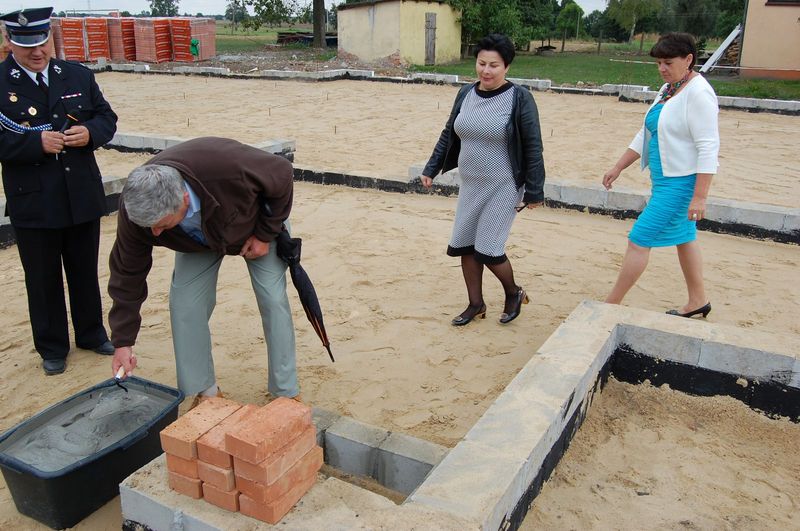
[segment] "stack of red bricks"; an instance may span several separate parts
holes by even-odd
[[[64,59],[64,46],[61,22],[60,18],[53,17],[50,22],[51,34],[51,42],[53,43],[54,57],[60,59]]]
[[[85,20],[85,28],[87,48],[87,59],[90,61],[96,61],[102,58],[110,59],[109,30],[107,22],[108,18],[98,17],[87,17]]]
[[[134,22],[136,56],[136,60],[140,61],[156,63],[167,61],[171,61],[173,53],[171,41],[170,18],[136,18]]]
[[[206,60],[211,58],[216,54],[215,47],[215,35],[216,29],[214,20],[209,18],[170,18],[172,37],[173,56],[175,61],[189,62]],[[198,55],[191,55],[191,42],[194,38],[198,41]]]
[[[77,61],[86,61],[87,57],[84,27],[84,18],[61,18],[60,22],[63,47],[63,59]]]
[[[222,398],[211,398],[203,401],[161,432],[161,443],[166,455],[169,486],[180,493],[197,499],[201,498],[223,509],[240,512],[248,516],[273,524],[279,522],[313,485],[323,461],[323,449],[316,445],[316,430],[311,421],[311,408],[290,398],[279,398],[263,407],[244,405]]]

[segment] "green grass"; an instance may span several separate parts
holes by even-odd
[[[261,50],[266,46],[276,44],[278,32],[293,32],[308,31],[308,27],[299,27],[289,26],[273,27],[263,26],[256,30],[246,30],[239,24],[234,32],[232,25],[229,21],[218,21],[216,25],[216,45],[217,53],[222,54],[229,54],[253,52]]]
[[[642,64],[622,61],[654,61],[648,55],[642,55],[605,53],[599,54],[566,52],[547,56],[541,56],[529,54],[518,54],[511,66],[509,77],[529,79],[549,79],[556,85],[566,84],[573,85],[580,81],[590,86],[606,84],[625,84],[648,85],[654,90],[663,84],[654,64]],[[732,96],[789,100],[800,100],[800,81],[772,80],[720,80],[711,78],[710,82],[719,96]],[[453,65],[415,66],[415,70],[425,72],[437,72],[475,78],[474,59],[467,59]],[[635,48],[638,52],[638,43]]]

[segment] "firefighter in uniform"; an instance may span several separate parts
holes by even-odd
[[[66,277],[76,347],[107,355],[114,352],[103,324],[101,300],[97,274],[100,228],[100,218],[108,212],[101,176],[93,151],[109,142],[115,133],[117,117],[103,96],[90,70],[79,64],[51,58],[50,19],[52,7],[16,11],[0,16],[11,53],[0,65],[0,160],[6,204],[6,214],[10,219],[24,271],[29,313],[35,348],[42,357],[45,375],[64,373],[70,345],[62,269]]]

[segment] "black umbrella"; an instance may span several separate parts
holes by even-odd
[[[325,329],[321,310],[315,289],[307,273],[300,264],[301,248],[301,238],[291,238],[284,225],[276,240],[278,257],[287,263],[293,283],[298,293],[302,305],[307,317],[329,355],[332,362],[335,362],[330,346],[330,342]]]

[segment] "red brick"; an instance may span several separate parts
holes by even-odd
[[[202,487],[204,498],[206,501],[221,508],[229,511],[236,512],[239,510],[239,491],[235,490],[229,491],[224,491],[220,490],[208,483],[203,483]]]
[[[272,483],[281,476],[304,455],[316,445],[316,430],[314,426],[310,426],[297,438],[287,444],[276,453],[260,463],[254,464],[235,458],[233,459],[235,475],[267,485]]]
[[[235,487],[234,473],[233,469],[226,469],[214,466],[198,460],[198,468],[199,476],[201,480],[212,485],[222,491],[232,491]]]
[[[316,475],[313,475],[302,482],[297,484],[285,495],[272,503],[266,504],[261,504],[253,500],[243,493],[239,497],[239,504],[241,513],[256,519],[272,524],[277,524],[308,491],[313,486],[316,481]]]
[[[276,501],[290,491],[294,485],[299,484],[311,476],[315,476],[323,462],[323,449],[317,446],[312,449],[283,475],[270,485],[266,485],[240,477],[236,477],[236,488],[257,503],[266,504]]]
[[[199,479],[198,470],[198,463],[197,459],[192,459],[188,460],[168,453],[166,454],[166,461],[168,470],[187,477],[195,479]]]
[[[212,397],[202,401],[198,406],[192,409],[161,431],[160,436],[162,449],[167,453],[186,459],[197,458],[196,440],[220,422],[238,410],[242,405],[228,399]]]
[[[174,472],[168,472],[168,483],[170,488],[181,494],[197,499],[202,498],[203,494],[201,480],[183,476]]]
[[[311,423],[311,408],[307,405],[286,397],[280,397],[255,411],[227,433],[226,438],[225,448],[228,453],[242,460],[255,464],[260,463],[278,451],[290,441],[298,437]]]
[[[248,404],[232,414],[197,440],[197,446],[198,458],[202,461],[223,468],[233,468],[232,457],[225,450],[225,434],[245,417],[253,412],[258,410],[258,406]]]

